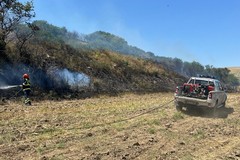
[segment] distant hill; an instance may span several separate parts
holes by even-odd
[[[240,67],[229,67],[227,68],[231,71],[229,72],[234,75],[238,80],[240,83]],[[240,86],[236,87],[237,89],[237,91],[240,91]]]
[[[234,74],[240,81],[240,67],[228,67],[228,68],[230,71],[230,73]]]
[[[178,73],[184,76],[188,77],[195,76],[198,74],[209,74],[210,72],[216,77],[221,78],[221,74],[215,72],[217,69],[212,66],[203,66],[199,63],[195,61],[191,62],[187,62],[182,60],[178,58],[172,57],[157,56],[151,52],[147,52],[135,46],[129,45],[127,41],[120,37],[110,33],[102,31],[97,31],[93,33],[89,34],[82,34],[75,32],[68,32],[66,28],[62,27],[62,28],[49,24],[45,21],[35,21],[34,24],[40,27],[40,31],[36,35],[43,40],[48,41],[57,41],[60,43],[64,42],[66,44],[70,45],[76,49],[87,50],[91,49],[94,50],[107,50],[121,54],[149,60],[159,63],[167,69]],[[224,67],[223,69],[224,73],[225,71]]]
[[[121,54],[154,61],[164,66],[166,69],[174,71],[184,76],[194,76],[197,74],[204,74],[204,66],[197,62],[185,62],[178,58],[174,58],[161,56],[157,56],[151,52],[147,52],[135,46],[129,45],[127,41],[120,37],[113,34],[101,31],[97,31],[93,33],[89,34],[82,34],[75,32],[68,32],[66,28],[62,26],[62,28],[52,25],[45,21],[36,21],[32,23],[41,29],[36,33],[37,38],[44,41],[48,41],[68,44],[76,49],[86,50],[86,51],[90,49],[95,50],[107,50]]]
[[[106,49],[123,54],[127,55],[131,55],[142,58],[149,59],[153,59],[155,58],[154,54],[150,52],[146,52],[143,50],[134,46],[129,45],[127,41],[122,38],[117,36],[110,33],[105,32],[101,31],[97,31],[93,33],[88,35],[85,35],[84,40],[88,43],[91,48],[96,49]]]

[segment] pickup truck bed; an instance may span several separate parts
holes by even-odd
[[[210,78],[195,77],[191,77],[188,82],[183,84],[183,86],[180,86],[176,87],[176,91],[174,95],[176,108],[178,110],[182,110],[183,107],[187,107],[191,106],[196,107],[202,107],[213,108],[215,109],[224,106],[227,98],[226,94],[221,84],[218,80]]]

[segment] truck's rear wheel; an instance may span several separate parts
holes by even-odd
[[[222,105],[223,108],[227,106],[226,105],[227,98],[226,98]]]
[[[223,108],[226,107],[226,100],[222,105]]]
[[[213,111],[213,115],[214,117],[218,117],[218,100],[217,100],[214,106]]]

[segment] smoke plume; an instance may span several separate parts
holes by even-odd
[[[46,70],[32,66],[31,67],[27,65],[22,64],[18,64],[16,65],[6,65],[1,67],[0,70],[0,89],[10,89],[12,85],[13,86],[17,85],[18,86],[22,84],[23,82],[22,76],[25,72],[26,73],[30,75],[31,86],[37,88],[50,91],[51,90],[60,90],[62,94],[62,92],[67,92],[68,90],[79,91],[86,89],[91,86],[90,85],[91,81],[90,77],[83,73],[71,71],[68,69],[64,68],[60,69],[59,67],[55,66],[50,67]]]
[[[90,86],[90,79],[86,74],[82,73],[69,71],[69,70],[65,68],[63,69],[56,68],[52,68],[48,70],[48,74],[54,79],[54,83],[58,85],[66,85],[70,86],[70,89],[75,90],[80,90],[86,88]]]
[[[0,87],[7,85],[6,84],[1,78],[0,76]]]

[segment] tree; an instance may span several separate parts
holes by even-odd
[[[213,73],[213,66],[211,65],[205,65],[205,73],[203,73],[210,76],[214,76]]]
[[[204,72],[204,66],[203,66],[198,62],[194,61],[190,64],[192,65],[191,69],[192,67],[193,75],[197,76],[195,75],[199,74],[203,74]]]
[[[12,32],[17,25],[22,23],[27,22],[33,17],[35,16],[35,14],[33,10],[33,2],[31,1],[24,4],[21,3],[16,0],[1,0],[0,7],[0,57],[4,59],[7,59],[7,56],[5,52],[6,46],[8,42],[8,37],[11,32],[12,34]]]
[[[18,41],[17,42],[17,48],[19,51],[21,57],[24,56],[24,52],[26,51],[22,51],[25,49],[25,45],[28,40],[33,36],[36,31],[40,30],[39,27],[31,23],[27,23],[27,25],[21,25],[21,24],[16,27],[14,31],[15,33],[15,35]]]
[[[174,71],[176,71],[178,73],[183,74],[183,61],[182,60],[178,58],[174,58],[173,60],[174,66],[175,64]]]

